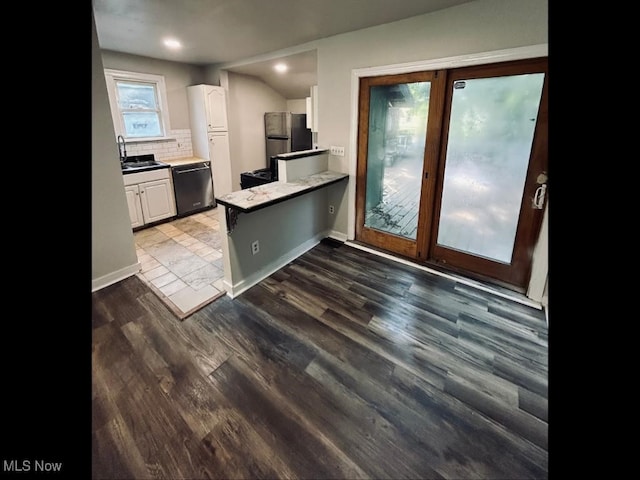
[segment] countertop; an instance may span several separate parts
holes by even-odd
[[[242,212],[251,212],[298,196],[339,181],[348,177],[349,174],[327,170],[323,172],[312,174],[287,183],[277,181],[242,190],[229,193],[220,197],[216,197],[216,201],[226,207],[230,207]]]
[[[186,165],[189,164],[202,162],[209,161],[209,160],[197,157],[180,157],[182,158],[166,159],[158,160],[161,162],[169,165],[173,167],[174,166]]]

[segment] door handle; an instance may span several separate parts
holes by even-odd
[[[533,198],[533,208],[536,209],[542,209],[543,207],[546,194],[547,185],[546,184],[542,184],[537,188]]]
[[[208,167],[201,167],[199,168],[194,168],[182,170],[175,170],[175,173],[180,174],[193,172],[198,171],[207,170],[210,168]]]

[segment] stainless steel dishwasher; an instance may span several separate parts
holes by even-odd
[[[214,197],[212,175],[210,166],[210,162],[199,162],[176,166],[171,167],[174,187],[174,191],[177,211],[177,216],[185,216],[205,209],[214,207],[216,204]]]

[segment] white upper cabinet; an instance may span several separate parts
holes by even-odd
[[[213,132],[228,131],[226,93],[224,87],[202,84],[187,87],[187,91],[189,103],[191,126],[192,130],[208,132]]]
[[[226,95],[223,87],[205,85],[205,97],[208,131],[228,131],[227,118]]]
[[[209,151],[208,134],[212,132],[227,132],[228,128],[226,98],[226,93],[224,87],[202,84],[192,86],[188,86],[187,89],[192,140],[192,144],[194,156],[202,158],[206,160],[210,158]]]

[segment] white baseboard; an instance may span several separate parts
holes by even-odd
[[[323,232],[310,239],[293,250],[275,260],[259,270],[250,275],[233,285],[229,285],[225,280],[223,284],[226,290],[227,296],[234,298],[282,268],[295,259],[314,247],[319,244],[322,239],[327,237],[329,232]]]
[[[92,292],[94,292],[134,275],[141,271],[141,265],[139,261],[134,264],[116,271],[104,276],[92,280]]]
[[[342,242],[346,242],[348,239],[347,235],[341,232],[334,230],[330,230],[327,236],[327,237]]]

